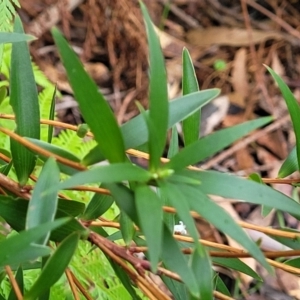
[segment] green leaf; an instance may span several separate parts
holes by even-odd
[[[182,187],[182,191],[189,202],[191,210],[195,211],[199,214],[218,229],[228,235],[235,240],[242,246],[269,271],[273,271],[266,261],[264,256],[257,245],[249,238],[245,232],[231,217],[227,212],[220,207],[203,193],[197,186],[183,185]],[[200,187],[202,189],[203,182]]]
[[[216,273],[215,283],[217,292],[218,291],[219,291],[225,295],[229,296],[230,298],[231,296],[231,295],[227,287],[220,276],[217,274]]]
[[[110,208],[114,201],[113,197],[109,195],[106,195],[95,193],[88,205],[82,217],[80,217],[84,220],[93,220],[97,218],[103,214]]]
[[[179,300],[185,300],[189,298],[186,286],[181,282],[179,282],[166,276],[161,276],[161,278],[166,285],[169,290],[174,298],[174,299]]]
[[[151,178],[151,174],[147,171],[141,168],[136,166],[129,163],[116,163],[111,165],[99,166],[87,171],[80,172],[71,177],[65,181],[59,184],[58,189],[65,189],[84,184],[91,183],[104,182],[102,183],[121,182],[126,180],[130,181],[145,182]]]
[[[298,165],[297,152],[296,147],[294,147],[285,160],[282,165],[278,173],[278,177],[281,178],[287,177],[288,176],[298,170]]]
[[[188,116],[193,113],[201,107],[206,104],[218,95],[220,91],[217,89],[210,89],[202,91],[183,96],[173,100],[168,103],[169,107],[169,117],[168,128],[172,128],[175,124],[181,121]],[[135,148],[144,144],[148,141],[148,130],[143,116],[140,114],[126,123],[122,125],[121,130],[123,137],[126,149]],[[99,161],[103,160],[103,156],[100,152],[99,147],[95,147],[90,153],[86,155],[82,162],[85,165],[90,165],[98,162]],[[148,114],[149,110],[144,113]]]
[[[10,33],[12,32],[0,32],[0,44],[11,43],[27,42],[28,41],[35,40],[35,37],[30,35],[25,34],[21,32],[21,33],[16,32]]]
[[[23,271],[22,266],[20,266],[17,271],[16,276],[15,274],[15,279],[17,283],[21,293],[22,295],[24,290]],[[15,293],[14,289],[12,288],[8,298],[8,300],[18,300],[17,295]]]
[[[0,196],[0,214],[11,227],[19,232],[25,228],[26,217],[26,213],[29,201],[20,198],[15,200],[9,197],[5,196]],[[75,231],[84,233],[85,229],[77,220],[68,218],[70,220],[58,229],[52,231],[50,237],[51,240],[59,242],[71,233]],[[76,201],[64,200],[60,199],[58,203],[58,209],[55,218],[61,218],[78,215],[84,208],[84,204]]]
[[[120,162],[124,162],[126,159],[124,144],[120,129],[112,111],[105,99],[99,92],[97,86],[84,69],[83,66],[75,53],[71,48],[58,30],[57,28],[52,29],[52,34],[67,72],[68,78],[74,92],[76,101],[78,101],[80,109],[84,119],[91,129],[98,144],[99,148],[104,155],[111,163]]]
[[[128,247],[131,244],[135,233],[135,230],[134,225],[132,221],[124,211],[121,211],[120,214],[120,223],[122,236],[125,243]]]
[[[137,295],[136,291],[132,286],[132,282],[129,277],[127,273],[115,262],[109,257],[106,254],[106,256],[112,267],[115,273],[118,277],[128,292],[131,296],[133,300],[141,300],[141,298]]]
[[[171,130],[171,138],[167,157],[170,158],[171,158],[176,155],[179,151],[179,147],[178,134],[177,130],[176,125],[174,125]]]
[[[181,150],[178,154],[173,157],[170,162],[165,165],[166,168],[177,170],[182,169],[190,165],[198,163],[208,157],[214,154],[228,146],[235,141],[244,136],[250,132],[272,121],[272,117],[266,117],[251,121],[228,128],[220,130],[205,137],[200,139]]]
[[[156,272],[160,254],[161,250],[163,233],[162,228],[163,220],[162,201],[150,187],[146,185],[137,185],[135,189],[135,200],[136,210],[138,215],[140,228],[145,236],[148,248],[149,257],[151,265],[152,271]]]
[[[144,20],[148,39],[149,51],[149,66],[150,70],[149,87],[149,118],[151,123],[155,124],[155,128],[149,128],[149,138],[150,160],[150,166],[155,169],[157,169],[160,163],[160,157],[161,157],[165,147],[169,113],[168,108],[167,78],[164,60],[158,36],[157,36],[147,10],[144,4],[141,1],[140,4]]]
[[[185,47],[183,50],[182,57],[183,70],[182,79],[182,89],[183,95],[189,94],[195,92],[199,90],[197,79],[193,65],[192,60],[188,51]],[[201,111],[197,111],[183,121],[182,126],[183,133],[185,146],[186,146],[198,140],[199,136],[201,120]]]
[[[181,278],[186,285],[191,294],[196,297],[200,297],[198,286],[198,281],[195,277],[193,272],[190,267],[186,258],[180,249],[177,242],[176,242],[166,226],[164,226],[163,238],[162,253],[162,259],[166,267],[170,270],[177,273]]]
[[[213,263],[223,267],[235,270],[245,274],[257,280],[262,282],[263,281],[261,277],[252,269],[238,258],[227,258],[217,257],[213,257],[211,258]]]
[[[31,199],[29,202],[26,219],[26,229],[34,228],[40,225],[54,220],[57,208],[58,197],[58,191],[52,190],[54,191],[47,192],[48,189],[58,185],[59,181],[59,170],[55,161],[53,158],[49,158],[42,170],[40,174],[37,182],[34,188]],[[50,231],[44,236],[35,242],[42,245],[46,244],[50,235]]]
[[[71,259],[73,256],[77,247],[79,239],[79,234],[75,232],[69,236],[58,246],[56,250],[53,254],[47,261],[39,277],[34,284],[27,294],[25,294],[24,300],[35,300],[38,296],[43,294],[48,289],[57,282],[62,275],[69,264]]]
[[[286,102],[292,122],[296,139],[296,150],[298,161],[298,170],[300,170],[300,117],[299,119],[300,113],[300,107],[296,99],[293,94],[289,88],[280,76],[270,68],[267,65],[266,67],[278,85],[280,90],[283,97]]]
[[[44,246],[34,245],[30,244],[34,242],[52,230],[62,225],[68,221],[68,217],[50,222],[46,223],[34,228],[24,231],[17,235],[10,237],[5,240],[0,242],[0,246],[1,250],[0,255],[0,266],[3,266],[13,264],[18,264],[30,259],[31,260],[43,255],[44,256],[49,255],[49,248]]]
[[[131,219],[134,223],[138,224],[138,218],[135,203],[135,198],[133,192],[127,187],[122,184],[110,183],[106,184],[102,186],[105,187],[109,189],[111,193],[114,198],[116,203],[120,209],[121,210],[125,212]]]
[[[286,261],[284,263],[288,265],[296,268],[300,268],[300,259],[298,256],[297,258],[293,258]]]
[[[55,109],[56,97],[57,87],[55,86],[52,98],[49,114],[49,120],[54,120],[55,116]],[[48,136],[47,140],[49,144],[50,143],[52,142],[53,132],[53,125],[48,125]]]
[[[60,199],[62,198],[58,199],[58,210],[62,211],[71,216],[76,217],[84,212],[85,208],[85,204],[81,202],[72,200]]]
[[[195,275],[195,278],[200,278],[202,279],[198,281],[198,284],[200,292],[201,299],[205,299],[210,300],[214,299],[213,296],[212,272],[212,268],[210,258],[206,251],[207,250],[204,250],[198,246],[198,248],[194,250],[194,251],[191,256],[191,267]]]
[[[40,131],[38,95],[30,59],[30,56],[28,46],[26,42],[21,42],[17,43],[14,43],[12,47],[11,59],[10,102],[14,111],[17,128],[16,129],[16,133],[20,135],[39,139],[40,135]],[[11,139],[11,151],[13,159],[13,162],[18,179],[21,186],[26,184],[28,178],[35,166],[36,158],[32,153],[19,143]],[[21,21],[19,17],[15,17],[14,32],[23,34],[24,33]]]
[[[243,179],[238,177],[213,171],[196,172],[188,171],[188,172],[192,177],[201,181],[201,185],[199,187],[203,193],[221,196],[225,198],[243,200],[252,203],[262,205],[271,206],[276,209],[284,211],[289,213],[300,219],[300,205],[292,199],[281,193],[267,186],[248,180]],[[187,174],[185,170],[183,174]]]

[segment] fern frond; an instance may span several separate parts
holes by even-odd
[[[0,31],[11,31],[12,27],[12,22],[14,15],[15,17],[16,11],[14,5],[15,5],[18,7],[20,7],[18,0],[1,0],[0,3]]]
[[[82,138],[78,137],[77,133],[73,131],[69,130],[62,130],[58,136],[58,137],[53,138],[53,144],[54,144],[63,148],[73,153],[79,157],[79,158],[83,158],[93,147],[95,147],[96,143],[94,140],[84,141]]]

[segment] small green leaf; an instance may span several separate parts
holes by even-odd
[[[166,226],[164,226],[163,238],[162,253],[162,259],[166,267],[170,270],[177,273],[181,278],[186,285],[191,294],[196,297],[200,297],[198,286],[198,281],[195,277],[193,272],[190,267],[186,258],[181,251],[177,242],[176,242]]]
[[[118,277],[128,292],[132,298],[132,300],[141,300],[141,298],[137,295],[136,291],[132,286],[132,282],[128,275],[117,263],[113,261],[110,257],[106,256],[112,267],[115,273]]]
[[[300,219],[300,205],[292,199],[281,193],[267,186],[251,181],[234,176],[213,171],[197,172],[187,171],[192,177],[201,181],[201,186],[198,187],[206,194],[218,195],[225,198],[243,200],[252,203],[262,205],[271,206],[276,209],[284,211],[289,213]]]
[[[296,150],[298,161],[298,170],[300,170],[300,117],[299,119],[300,113],[300,107],[295,97],[289,88],[280,76],[270,68],[267,65],[266,67],[272,76],[275,81],[278,85],[283,97],[286,102],[289,113],[290,114],[296,138]]]
[[[159,258],[161,252],[162,236],[163,231],[162,230],[163,213],[162,208],[162,201],[152,189],[146,185],[138,185],[135,189],[135,201],[136,209],[138,216],[141,229],[145,236],[148,247],[148,252],[152,270],[154,273],[157,269]]]
[[[296,257],[298,258],[293,258],[286,261],[284,263],[288,265],[296,268],[300,268],[300,257]]]
[[[155,128],[149,128],[149,139],[150,161],[150,165],[154,170],[157,169],[160,163],[160,157],[161,157],[165,147],[169,113],[168,108],[168,102],[167,79],[163,53],[162,52],[159,39],[155,31],[146,7],[141,1],[140,4],[144,20],[148,39],[149,51],[149,66],[150,70],[149,87],[149,119],[152,124],[155,124]]]
[[[50,109],[49,116],[49,120],[54,120],[55,116],[55,109],[56,97],[57,87],[55,86],[52,98]],[[53,125],[49,125],[48,128],[48,136],[47,140],[49,144],[50,143],[52,142],[53,132]]]
[[[58,30],[57,28],[52,29],[52,34],[67,72],[68,78],[73,89],[76,101],[78,101],[81,113],[82,113],[83,117],[91,129],[101,151],[104,155],[111,163],[122,162],[126,161],[125,149],[122,134],[112,111],[102,94],[99,93],[97,85],[95,83],[85,71],[82,64],[79,59]]]
[[[217,274],[216,275],[215,282],[216,290],[219,291],[225,295],[229,296],[230,298],[231,296],[231,295],[227,287],[221,277]]]
[[[195,278],[200,278],[202,279],[198,281],[198,287],[200,291],[200,293],[201,299],[205,299],[210,300],[214,299],[213,296],[212,272],[212,268],[210,258],[206,250],[201,248],[198,245],[198,248],[194,250],[194,251],[191,256],[191,267],[195,275]]]
[[[257,280],[262,282],[263,281],[261,277],[252,269],[238,258],[227,258],[217,257],[213,257],[211,258],[213,263],[224,267],[227,268],[238,271],[247,275]]]
[[[190,165],[198,163],[208,157],[214,154],[228,146],[235,141],[244,136],[250,132],[272,121],[272,117],[265,117],[255,120],[246,122],[242,124],[238,125],[218,131],[205,137],[200,139],[184,148],[176,155],[172,158],[170,162],[165,165],[166,168],[177,170],[182,169]]]
[[[173,127],[174,125],[190,115],[206,104],[218,95],[220,91],[217,89],[210,89],[186,95],[173,100],[168,103],[169,107],[169,116],[168,129]],[[144,144],[148,141],[148,130],[143,116],[140,114],[132,119],[126,123],[122,125],[121,130],[123,137],[126,149],[135,148]],[[83,160],[82,163],[85,165],[90,165],[98,162],[103,160],[103,156],[100,151],[98,146],[90,151]],[[146,111],[147,115],[150,111]]]
[[[14,43],[25,42],[35,40],[35,37],[30,35],[25,34],[21,32],[0,32],[0,44],[10,43]]]
[[[104,182],[102,183],[121,182],[127,180],[129,181],[146,182],[151,178],[151,173],[141,168],[136,166],[129,163],[116,163],[111,165],[99,166],[87,171],[80,172],[71,177],[65,181],[59,184],[58,189],[65,189],[84,184],[91,183]]]
[[[190,205],[190,209],[198,213],[209,222],[217,228],[235,240],[241,245],[271,273],[272,269],[266,261],[264,256],[257,245],[249,238],[245,232],[230,216],[227,212],[220,207],[203,193],[197,186],[192,186],[186,185],[182,188],[182,192],[183,192]],[[201,189],[204,183],[200,187]],[[216,180],[212,181],[215,183]]]
[[[133,192],[127,187],[122,184],[110,183],[106,184],[102,186],[105,187],[109,189],[111,193],[114,198],[116,203],[120,209],[120,210],[125,212],[131,219],[134,223],[138,224],[138,218],[135,204],[135,200]]]
[[[167,157],[170,158],[171,158],[176,155],[179,151],[179,147],[178,134],[176,126],[174,125],[171,130],[171,138]]]
[[[53,221],[56,213],[58,198],[57,200],[58,191],[52,190],[54,191],[47,192],[48,189],[58,185],[59,181],[59,170],[55,161],[53,158],[49,158],[43,168],[36,184],[33,191],[31,199],[29,202],[26,219],[26,228],[28,229],[33,228],[47,222]],[[44,236],[39,239],[40,240],[35,242],[42,245],[46,244],[50,235],[50,232]]]
[[[103,214],[110,208],[114,201],[113,197],[109,195],[106,195],[95,193],[88,205],[82,217],[80,217],[84,220],[93,220],[99,217]]]
[[[185,47],[183,50],[182,57],[183,70],[182,79],[182,89],[183,95],[189,94],[195,92],[199,90],[197,79],[191,58],[188,51]],[[199,136],[201,120],[201,111],[197,111],[183,121],[182,126],[183,133],[185,146],[186,146],[198,140]]]
[[[38,139],[40,138],[40,118],[37,89],[31,64],[28,46],[26,42],[13,43],[12,50],[11,61],[10,102],[14,111],[17,128],[16,129],[17,134]],[[26,184],[28,178],[35,166],[36,158],[32,153],[19,143],[11,139],[11,151],[13,159],[13,162],[18,179],[21,186]],[[15,18],[14,31],[17,33],[24,33],[20,18],[18,16]]]
[[[131,244],[135,233],[135,230],[134,225],[132,221],[127,215],[124,211],[121,211],[120,216],[120,223],[122,236],[125,243],[128,247]]]
[[[38,296],[43,294],[48,289],[57,282],[62,275],[69,264],[71,259],[75,252],[79,239],[79,234],[75,232],[69,236],[58,246],[56,250],[52,255],[47,261],[40,275],[32,287],[24,297],[25,300],[35,300]]]
[[[68,217],[50,222],[46,223],[34,228],[24,231],[17,235],[12,236],[0,242],[0,246],[1,250],[0,255],[0,266],[3,266],[13,264],[19,264],[24,261],[36,259],[36,257],[49,255],[49,248],[44,246],[34,245],[30,245],[40,238],[52,230],[62,225],[68,221]]]
[[[278,173],[278,177],[281,178],[287,177],[288,176],[298,170],[298,163],[297,152],[296,147],[294,147],[285,160],[282,165]]]
[[[6,86],[0,86],[0,104],[2,103],[5,98],[6,98],[8,93],[7,88]]]

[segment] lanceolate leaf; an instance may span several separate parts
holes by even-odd
[[[243,123],[239,125],[221,130],[220,130],[197,141],[193,143],[186,147],[173,157],[170,162],[165,167],[177,170],[182,169],[187,166],[198,163],[204,159],[214,154],[228,146],[235,141],[247,134],[253,130],[258,128],[270,122],[273,119],[270,117],[266,117]]]
[[[11,43],[25,42],[36,39],[33,36],[25,34],[20,32],[20,33],[15,32],[11,33],[7,32],[0,32],[0,44]]]
[[[188,172],[192,177],[201,181],[199,188],[203,193],[207,194],[218,195],[226,198],[243,200],[252,203],[262,205],[271,206],[276,209],[287,212],[300,219],[300,205],[292,199],[277,191],[267,186],[248,180],[243,179],[238,177],[213,171],[196,172],[190,171],[184,171],[184,173]]]
[[[198,286],[200,294],[203,299],[212,299],[212,271],[211,266],[210,259],[205,248],[198,242],[199,235],[197,230],[193,219],[190,214],[189,202],[182,193],[181,190],[184,186],[177,185],[170,183],[166,182],[162,182],[160,185],[162,190],[164,194],[168,196],[168,199],[173,207],[175,208],[178,216],[183,222],[186,227],[188,232],[194,238],[195,248],[193,254],[191,258],[191,265],[194,272],[196,278],[199,278],[199,271],[201,274],[201,280],[199,280],[199,286]]]
[[[24,254],[24,249],[29,252],[28,256],[32,250],[29,245],[34,242],[52,230],[66,223],[70,219],[66,218],[62,218],[64,219],[59,219],[54,221],[43,224],[38,227],[33,228],[26,231],[24,231],[17,235],[10,237],[5,240],[0,242],[0,249],[1,247],[0,256],[0,266],[8,265],[13,263],[14,264],[21,263],[19,255],[20,254],[24,255],[28,253],[27,252]],[[39,247],[40,250],[47,249],[43,246],[38,246],[38,245],[34,247]],[[35,257],[30,257],[31,261]],[[44,251],[45,255],[49,254]],[[36,258],[41,255],[38,255]]]
[[[121,210],[125,211],[127,215],[131,218],[131,220],[138,224],[138,218],[135,204],[135,200],[133,192],[128,188],[122,184],[110,183],[103,185],[105,187],[109,189],[116,202],[116,203],[120,208]]]
[[[231,269],[235,270],[250,276],[255,279],[259,281],[262,281],[262,278],[253,270],[247,265],[239,259],[237,258],[228,258],[216,257],[212,257],[212,262],[215,264]]]
[[[148,251],[152,270],[154,273],[157,269],[157,265],[159,260],[160,252],[161,254],[162,236],[163,232],[162,231],[163,219],[162,202],[161,200],[154,191],[152,191],[150,187],[146,185],[138,185],[135,189],[135,203],[139,221],[139,226],[141,227],[142,231],[145,236],[148,247]]]
[[[278,85],[283,97],[286,102],[289,113],[290,114],[296,138],[296,149],[298,161],[298,170],[300,170],[300,117],[299,119],[300,113],[300,107],[295,97],[289,88],[280,76],[270,68],[266,66],[266,67]]]
[[[91,129],[101,151],[110,162],[124,162],[126,159],[125,150],[122,136],[119,127],[111,109],[103,96],[99,93],[97,85],[93,81],[86,72],[83,67],[77,56],[57,29],[53,29],[52,33],[68,75],[69,80],[75,95],[75,99],[78,101],[81,112],[86,122]]]
[[[182,56],[183,71],[182,78],[182,89],[183,95],[189,94],[195,92],[199,90],[197,79],[191,58],[187,49],[184,48]],[[196,112],[184,120],[182,124],[183,133],[185,146],[186,146],[198,140],[199,136],[201,120],[201,111],[196,111]]]
[[[55,87],[52,98],[49,114],[49,120],[54,120],[55,116],[55,108],[56,96],[56,92],[57,90],[56,85]],[[50,143],[52,142],[53,132],[53,125],[48,125],[48,140],[47,138],[48,143]]]
[[[144,4],[141,1],[140,4],[146,27],[149,49],[149,65],[150,69],[149,88],[149,119],[152,124],[155,125],[155,128],[149,128],[149,139],[150,161],[150,167],[157,168],[160,162],[160,157],[161,157],[165,147],[169,113],[168,108],[167,78],[163,54],[162,53],[159,40],[156,34],[148,12]]]
[[[296,147],[294,147],[285,160],[282,165],[278,173],[278,177],[281,178],[283,178],[293,173],[298,170],[298,163],[297,152]]]
[[[13,43],[11,58],[11,71],[10,94],[10,102],[14,111],[17,128],[16,131],[19,135],[40,139],[40,132],[38,95],[31,64],[28,46],[26,42]],[[36,159],[34,154],[33,154],[22,145],[11,139],[11,151],[14,165],[19,182],[21,186],[26,184],[29,176],[33,170]],[[24,34],[21,21],[19,17],[15,17],[14,32]]]
[[[199,188],[200,187],[185,185],[182,190],[190,204],[190,209],[198,213],[210,223],[223,232],[228,235],[235,240],[241,245],[268,270],[270,271],[272,270],[266,261],[264,256],[258,247],[247,235],[243,230],[225,211],[214,202],[205,195]]]
[[[29,300],[35,300],[38,296],[43,294],[49,288],[60,278],[69,264],[71,259],[75,252],[79,239],[79,234],[75,232],[65,239],[58,247],[54,253],[47,261],[39,277],[34,284],[27,294],[26,293],[24,299]]]
[[[120,182],[127,180],[129,181],[146,182],[151,178],[151,174],[147,171],[141,168],[136,166],[129,163],[118,163],[114,164],[96,167],[90,170],[81,172],[76,174],[65,181],[59,184],[58,189],[65,189],[84,184],[101,182],[105,183]]]
[[[108,195],[99,194],[95,193],[88,205],[82,217],[81,218],[85,220],[93,220],[97,218],[107,211],[112,204],[113,204],[114,200],[112,196]]]
[[[43,168],[36,184],[33,191],[31,199],[29,203],[26,220],[26,228],[29,229],[40,225],[47,222],[54,220],[56,212],[58,199],[57,197],[58,192],[54,190],[48,191],[51,188],[58,185],[59,181],[59,170],[55,161],[53,158],[49,158]],[[48,233],[35,242],[44,246],[47,243],[50,233]]]
[[[190,115],[201,107],[206,104],[214,98],[219,94],[219,89],[211,89],[198,92],[183,96],[173,100],[168,103],[169,107],[169,116],[168,129],[172,128],[174,125]],[[126,149],[135,148],[144,144],[148,141],[148,130],[143,116],[140,114],[123,125],[122,124],[121,130],[123,137]],[[103,160],[103,155],[99,152],[99,148],[95,147],[83,160],[83,165],[90,165],[99,161]],[[150,111],[146,111],[147,115]]]
[[[188,264],[188,262],[185,256],[181,251],[176,241],[171,234],[166,226],[164,226],[162,254],[162,258],[163,262],[168,269],[179,274],[182,280],[186,285],[191,294],[197,297],[199,297],[198,279],[196,279],[193,272]]]

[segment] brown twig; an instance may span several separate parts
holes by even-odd
[[[70,272],[69,268],[66,268],[65,273],[71,289],[73,295],[75,300],[80,300],[79,294],[78,294],[75,283],[74,284],[73,278]]]
[[[15,140],[26,147],[40,154],[41,155],[48,157],[53,157],[59,162],[73,168],[77,170],[83,171],[87,168],[78,163],[72,161],[50,152],[34,144],[17,134],[5,128],[1,127],[0,126],[0,131],[11,137],[11,138]]]
[[[23,296],[20,289],[18,284],[16,280],[10,267],[11,266],[5,266],[5,270],[8,276],[12,286],[12,290],[13,289],[18,300],[23,300]]]
[[[77,287],[86,299],[90,300],[94,300],[93,299],[82,285],[76,277],[71,270],[69,270],[70,274],[71,275],[74,282]]]
[[[266,16],[279,25],[289,33],[295,37],[299,40],[300,38],[300,32],[296,29],[291,26],[287,23],[281,18],[280,18],[262,6],[256,2],[252,0],[245,0],[249,6],[251,6]]]

